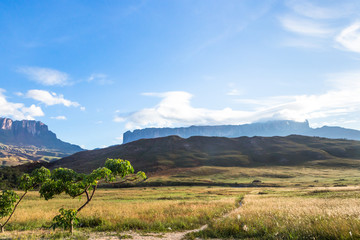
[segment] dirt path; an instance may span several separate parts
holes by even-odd
[[[128,240],[160,240],[158,239],[165,240],[179,240],[183,239],[186,234],[194,232],[198,232],[203,230],[207,228],[209,226],[206,224],[196,229],[181,232],[159,233],[152,233],[140,234],[136,232],[130,231],[121,233],[122,236],[121,239]],[[242,201],[240,201],[238,207],[218,218],[217,221],[219,221],[225,218],[238,211],[242,206]],[[119,236],[108,236],[100,237],[100,239],[98,235],[90,238],[91,239],[112,240],[119,239]],[[124,237],[126,236],[131,236],[128,238]]]

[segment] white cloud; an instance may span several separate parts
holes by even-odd
[[[299,0],[295,1],[288,1],[286,2],[287,6],[288,6],[298,14],[309,18],[320,19],[330,19],[341,18],[347,16],[351,14],[351,10],[349,6],[340,4],[341,5],[336,8],[332,7],[324,7],[316,5],[314,3],[304,0]]]
[[[306,19],[290,16],[283,16],[285,17],[280,17],[279,19],[282,25],[286,30],[302,35],[321,37],[327,37],[331,35],[331,34],[335,31],[324,24],[312,20]]]
[[[55,117],[51,117],[51,119],[60,120],[66,120],[68,119],[64,116],[57,116]]]
[[[340,117],[355,113],[360,112],[359,95],[360,97],[360,72],[355,72],[351,73],[333,74],[328,81],[332,84],[330,89],[322,94],[312,95],[279,96],[266,99],[245,99],[244,102],[250,102],[254,106],[247,111],[234,110],[230,108],[225,108],[221,110],[217,110],[193,107],[191,103],[192,94],[185,92],[148,93],[144,95],[151,96],[160,97],[161,101],[155,106],[151,108],[146,108],[131,114],[126,117],[121,117],[121,120],[126,122],[126,128],[132,130],[137,128],[156,127],[174,127],[196,125],[242,124],[267,119],[283,119],[299,121],[311,120],[315,122],[330,117]]]
[[[298,38],[289,39],[289,37],[283,42],[287,46],[309,48],[330,48],[334,47],[339,49],[360,53],[360,22],[354,20],[358,19],[358,13],[360,10],[360,4],[350,1],[343,1],[327,2],[322,6],[306,0],[291,0],[286,2],[286,4],[290,10],[287,14],[278,18],[283,28],[288,31],[297,34]],[[350,26],[344,25],[345,20],[348,22],[354,22]]]
[[[70,106],[77,107],[81,107],[79,103],[70,101],[70,100],[65,99],[63,95],[57,95],[56,93],[52,92],[51,93],[47,91],[43,90],[30,90],[26,93],[26,97],[31,98],[35,100],[39,101],[45,104],[46,105],[50,106],[59,104],[63,105],[67,107],[72,107]]]
[[[241,92],[237,89],[231,89],[228,93],[227,91],[227,95],[232,96],[237,96],[241,95]]]
[[[8,117],[12,118],[16,120],[23,120],[21,119],[33,120],[34,118],[35,117],[44,116],[44,114],[41,108],[32,104],[30,107],[25,107],[24,104],[20,103],[16,103],[8,102],[5,95],[4,96],[5,90],[0,88],[0,116],[3,117]]]
[[[113,120],[115,122],[122,122],[126,121],[126,118],[118,116],[115,116]]]
[[[360,53],[360,22],[355,22],[341,31],[341,33],[336,37],[336,41],[341,44],[341,46],[345,48],[346,50],[355,52]]]
[[[25,74],[29,79],[39,83],[43,85],[49,86],[58,85],[62,86],[71,84],[70,83],[68,74],[65,73],[57,70],[48,68],[32,67],[18,67],[18,72]]]
[[[104,85],[110,85],[114,83],[112,80],[110,80],[106,74],[97,73],[95,74],[91,74],[89,78],[88,77],[88,82],[96,82],[97,84]]]
[[[228,86],[230,89],[227,93],[227,95],[232,96],[238,96],[242,94],[242,90],[241,92],[240,90],[236,88],[235,84],[231,82],[231,83],[228,84]]]

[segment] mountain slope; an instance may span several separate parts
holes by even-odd
[[[83,150],[82,148],[76,145],[61,141],[54,133],[48,130],[48,126],[38,121],[23,120],[21,121],[14,121],[8,118],[0,118],[0,165],[16,165],[31,161],[42,160],[47,160],[58,159]]]
[[[230,125],[208,126],[196,126],[177,128],[149,128],[125,132],[123,135],[124,143],[135,141],[141,139],[163,137],[172,135],[176,135],[184,138],[188,138],[192,136],[207,136],[230,137],[232,138],[237,137],[246,136],[250,137],[255,136],[286,136],[294,134],[309,136],[315,136],[331,138],[343,138],[355,140],[360,140],[360,131],[336,127],[311,128],[308,122],[298,122],[285,120],[271,121],[240,125]]]
[[[340,139],[331,139],[293,135],[286,137],[246,137],[234,138],[212,137],[192,137],[185,139],[175,136],[152,139],[144,139],[125,144],[97,150],[79,152],[73,155],[64,158],[52,163],[52,167],[67,167],[82,172],[88,172],[98,167],[102,166],[107,158],[121,158],[130,160],[133,165],[136,169],[152,172],[180,168],[190,168],[204,166],[245,167],[268,166],[326,165],[333,166],[346,166],[351,167],[360,163],[360,142]]]

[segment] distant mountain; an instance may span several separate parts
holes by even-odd
[[[130,161],[136,170],[142,170],[148,173],[172,169],[189,168],[204,166],[245,167],[268,166],[291,166],[304,165],[311,166],[315,165],[326,166],[360,167],[360,142],[341,139],[330,139],[315,137],[310,137],[295,135],[285,137],[245,137],[235,138],[213,137],[191,137],[186,139],[175,136],[151,139],[144,139],[120,145],[97,150],[87,151],[80,152],[51,163],[51,168],[60,167],[67,167],[82,172],[88,172],[103,165],[107,158],[122,158]]]
[[[41,122],[29,120],[15,121],[8,118],[0,118],[0,165],[17,165],[28,161],[57,159],[84,150],[79,146],[59,140],[54,133],[48,130],[48,126]]]
[[[277,121],[271,121],[240,125],[230,125],[208,126],[196,126],[177,128],[149,128],[138,130],[128,131],[123,134],[123,144],[141,139],[145,139],[162,137],[176,135],[184,138],[188,138],[192,136],[207,136],[228,137],[232,138],[246,136],[250,137],[257,136],[286,136],[294,134],[308,136],[315,136],[331,138],[335,139],[340,138],[356,140],[360,140],[360,131],[338,127],[331,127],[325,126],[321,128],[310,128],[308,121],[302,122],[298,122],[287,120],[281,120]]]

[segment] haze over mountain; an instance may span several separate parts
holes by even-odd
[[[311,166],[315,165],[324,166],[339,166],[352,167],[360,164],[360,142],[356,141],[340,139],[331,139],[293,135],[285,137],[242,137],[238,138],[208,137],[196,136],[185,139],[177,136],[173,136],[151,139],[144,139],[116,146],[96,150],[80,152],[51,163],[52,167],[67,167],[82,172],[90,172],[91,170],[102,166],[107,158],[122,158],[130,161],[136,169],[148,172],[156,172],[164,170],[184,168],[193,168],[204,166],[243,167],[270,166]]]
[[[16,165],[30,161],[41,160],[46,160],[57,159],[84,150],[80,147],[76,145],[61,141],[53,132],[48,130],[48,126],[39,121],[27,120],[17,121],[7,118],[0,118],[0,165]]]
[[[255,136],[286,136],[294,134],[309,136],[316,136],[330,138],[340,138],[356,140],[360,140],[360,131],[338,127],[332,127],[326,126],[319,128],[310,128],[308,121],[302,122],[298,122],[287,120],[279,120],[277,121],[271,121],[240,125],[230,125],[208,126],[196,126],[176,128],[148,128],[132,131],[128,131],[123,134],[123,143],[126,143],[142,139],[154,138],[175,135],[179,136],[183,138],[188,138],[192,136],[207,136],[228,137],[232,138],[246,136],[250,137]]]

